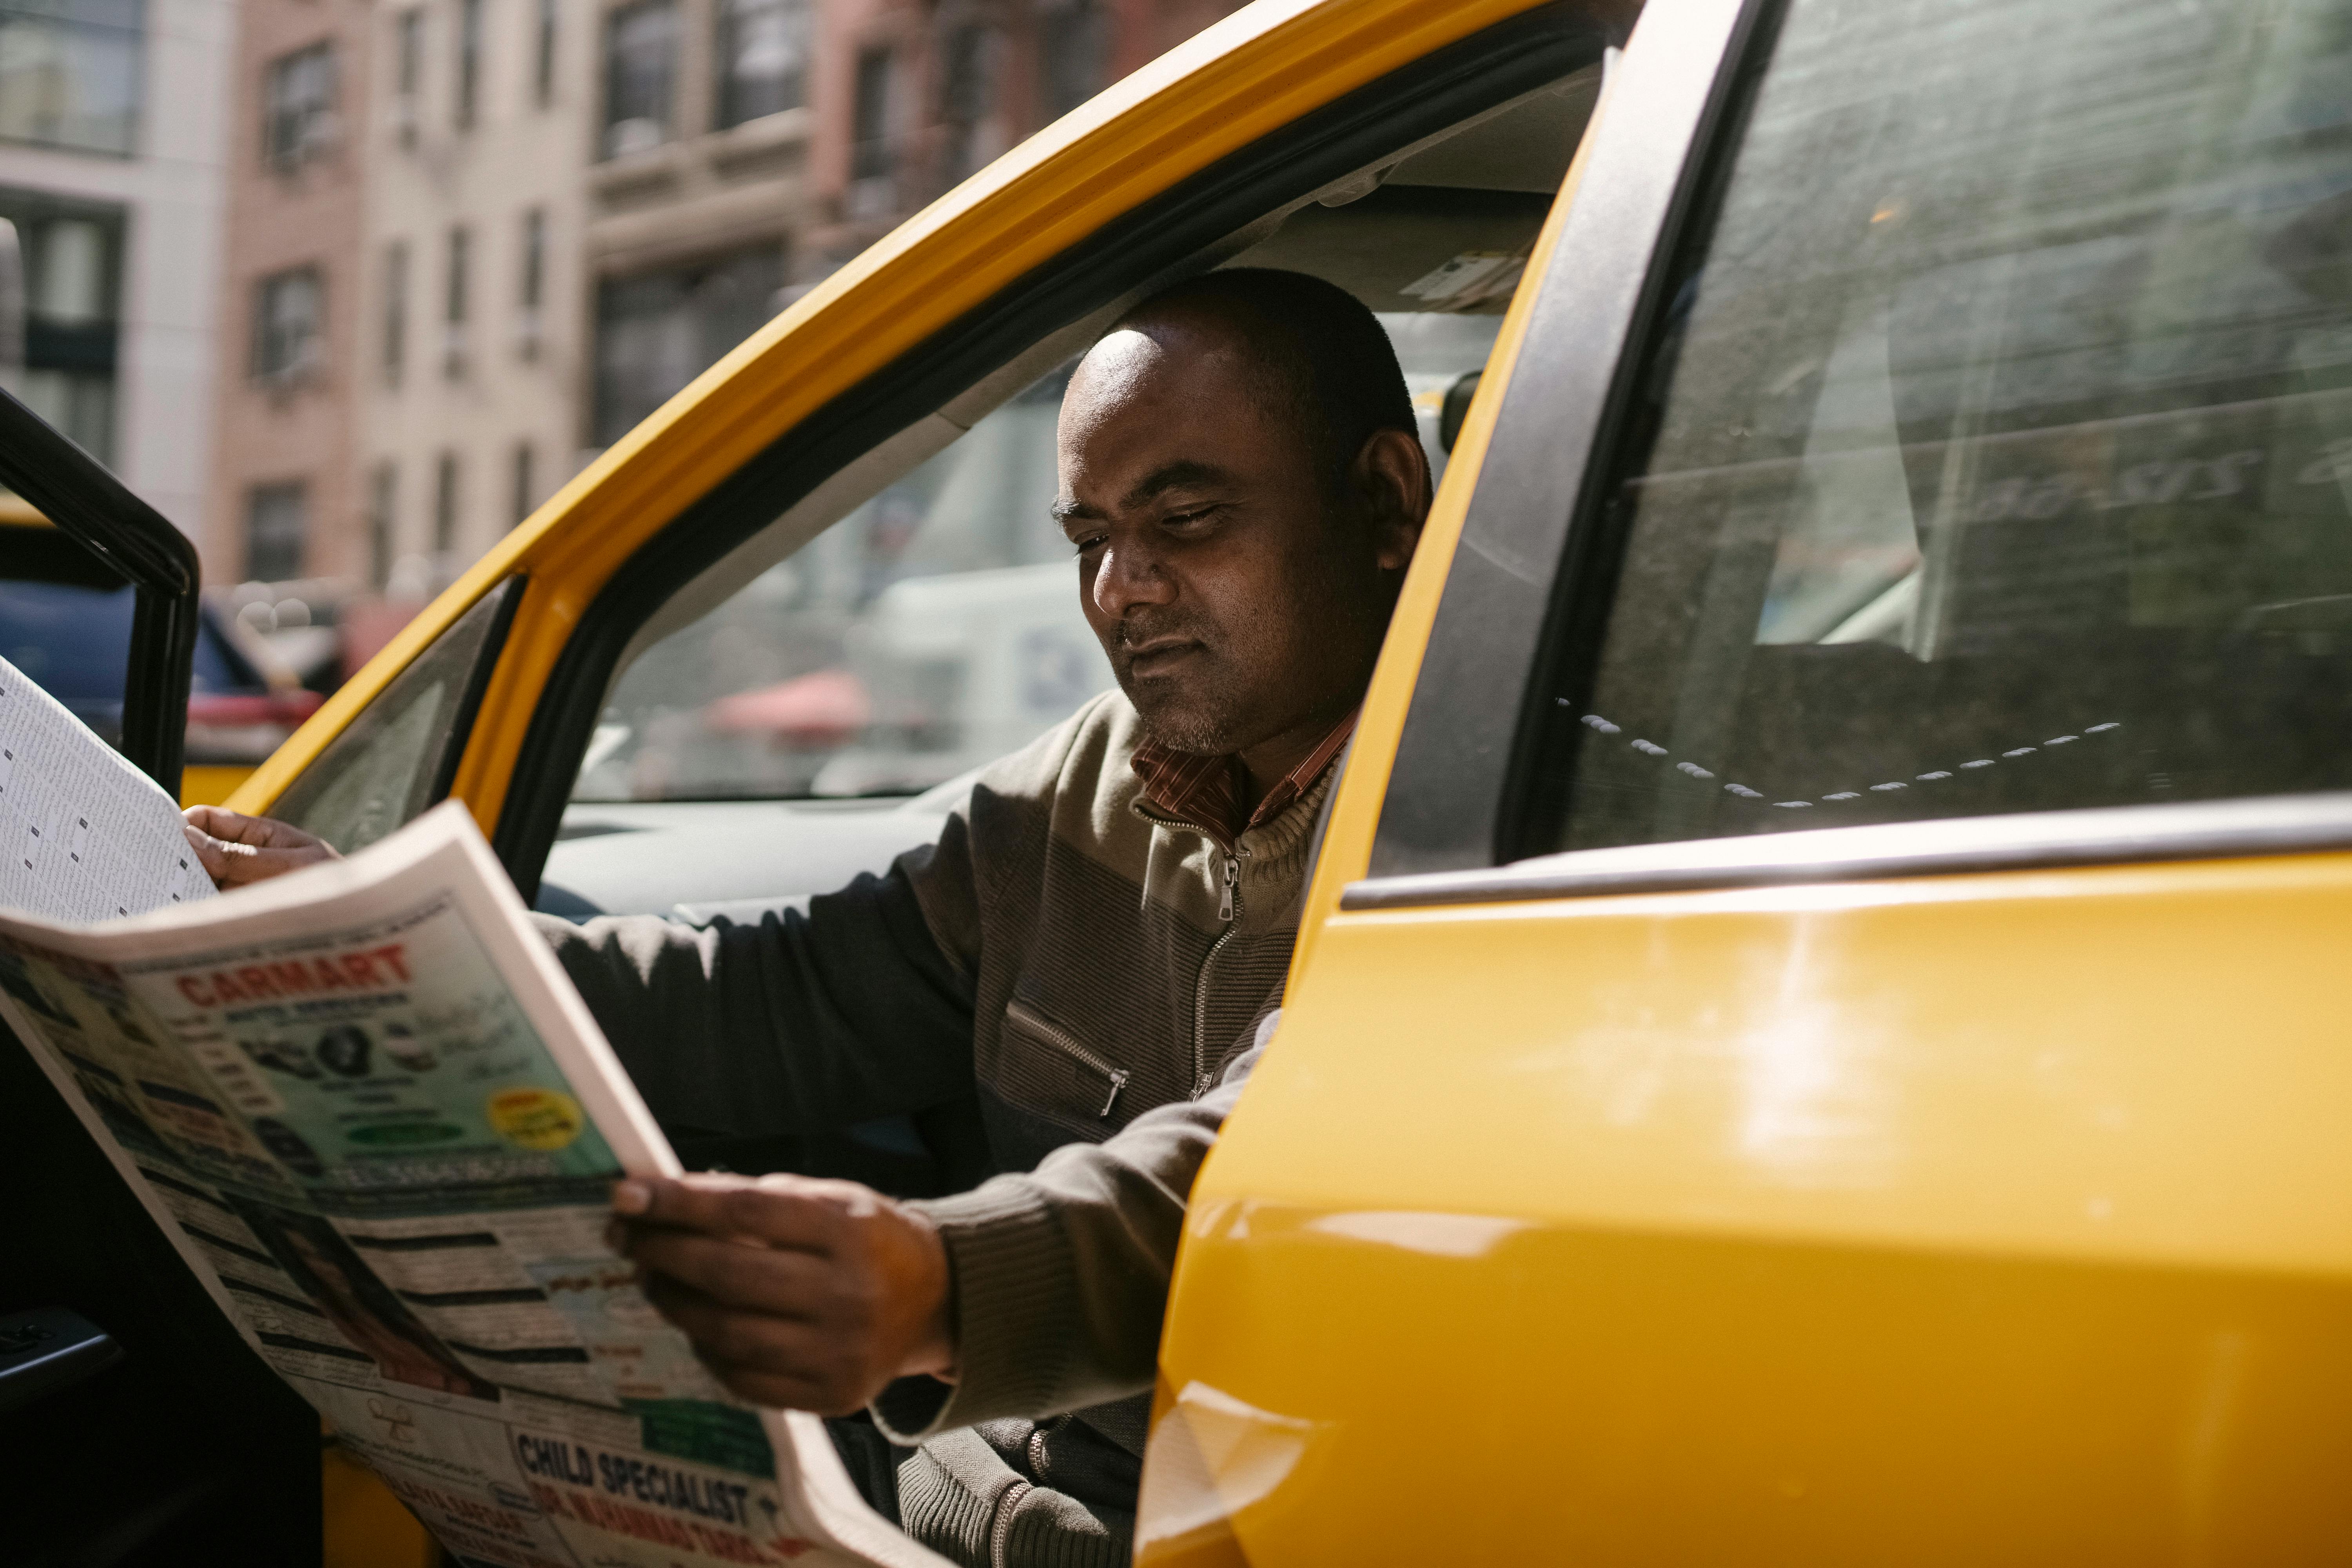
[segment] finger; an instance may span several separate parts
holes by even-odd
[[[624,1252],[642,1270],[683,1284],[719,1303],[786,1318],[813,1320],[824,1315],[843,1293],[834,1276],[838,1272],[828,1261],[810,1253],[714,1237],[689,1231],[642,1229],[632,1236]]]
[[[848,1414],[862,1406],[887,1379],[864,1372],[854,1357],[844,1353],[836,1337],[788,1321],[730,1310],[679,1285],[657,1280],[646,1293],[662,1315],[687,1335],[700,1363],[737,1395],[772,1406],[818,1410],[829,1414]]]
[[[230,873],[232,857],[227,847],[191,821],[184,825],[184,834],[205,872],[218,884]]]
[[[754,1184],[740,1177],[698,1175],[681,1178],[632,1177],[616,1184],[614,1193],[614,1210],[641,1226],[668,1226],[717,1236],[748,1237],[773,1246],[820,1251],[831,1249],[842,1233],[845,1209],[866,1207],[857,1200],[875,1196],[850,1183],[821,1182],[792,1176],[769,1176]]]
[[[188,823],[215,838],[227,843],[257,846],[269,842],[269,823],[265,819],[253,817],[220,806],[201,805],[185,808],[184,817]]]
[[[800,1410],[828,1416],[845,1416],[858,1414],[879,1389],[866,1393],[857,1384],[816,1381],[788,1375],[730,1368],[712,1368],[713,1374],[730,1394],[749,1404],[765,1408]]]

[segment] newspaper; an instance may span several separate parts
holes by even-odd
[[[56,737],[0,717],[0,752],[18,751],[5,808],[47,827],[61,809],[87,820],[84,858],[14,865],[5,901],[55,910],[83,863],[144,878],[149,913],[88,927],[0,908],[0,1011],[257,1352],[310,1402],[461,1562],[525,1568],[668,1568],[684,1563],[943,1563],[863,1504],[815,1416],[748,1407],[720,1387],[638,1290],[630,1266],[606,1246],[609,1183],[624,1173],[676,1173],[674,1155],[462,806],[448,803],[360,855],[206,902],[173,880],[171,845],[133,834],[144,808],[89,794],[110,777],[99,758],[26,751]]]

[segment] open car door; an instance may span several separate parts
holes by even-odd
[[[6,1476],[0,1560],[26,1568],[91,1568],[206,1562],[301,1564],[320,1555],[320,1435],[316,1415],[250,1352],[5,1024],[0,1024],[0,1178],[13,1197],[0,1211],[0,1475]],[[117,730],[121,752],[168,791],[177,795],[198,612],[198,562],[189,541],[79,448],[7,394],[0,391],[0,481],[48,521],[5,527],[0,592],[68,590],[110,597],[128,583],[136,589]]]

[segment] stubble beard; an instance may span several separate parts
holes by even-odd
[[[1229,754],[1250,743],[1241,691],[1225,658],[1204,639],[1192,662],[1203,666],[1181,677],[1137,678],[1123,637],[1106,648],[1118,683],[1135,709],[1147,740],[1177,752],[1208,755]],[[1147,636],[1163,636],[1163,628],[1152,628]]]

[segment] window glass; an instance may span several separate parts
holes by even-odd
[[[863,48],[856,58],[852,108],[850,186],[846,202],[852,218],[868,219],[880,217],[895,210],[897,203],[898,122],[899,116],[898,71],[895,52],[886,46]]]
[[[2342,788],[2352,784],[2352,7],[2330,0],[2149,5],[2117,0],[1791,0],[1737,151],[1702,205],[1707,230],[1677,278],[1634,404],[1632,471],[1614,484],[1600,520],[1613,581],[1596,651],[1564,667],[1531,795],[1551,817],[1536,847],[1584,847],[1864,823]],[[1567,605],[1571,631],[1595,616]]]
[[[0,221],[14,226],[23,278],[23,365],[13,391],[34,411],[101,462],[111,461],[120,326],[123,208],[58,198],[37,191],[0,187]]]
[[[1055,431],[1067,369],[1048,375],[698,621],[657,642],[621,675],[585,760],[573,797],[589,801],[916,793],[1019,748],[1112,684],[1111,671],[1081,609],[1073,552],[1048,511],[1056,492]],[[1437,426],[1444,393],[1486,361],[1501,317],[1403,313],[1381,317],[1397,345],[1433,461],[1443,461]]]
[[[481,59],[483,18],[481,0],[460,0],[458,8],[457,46],[454,120],[457,130],[471,129],[478,117]]]
[[[783,280],[783,251],[772,242],[740,250],[704,262],[605,280],[598,288],[593,431],[599,446],[614,442],[772,316]]]
[[[502,626],[508,601],[523,587],[520,579],[511,577],[488,593],[404,670],[337,736],[273,804],[270,815],[316,834],[347,855],[377,841],[443,797],[470,727],[469,695],[499,651],[491,637]]]
[[[319,269],[308,267],[274,274],[263,279],[257,289],[253,361],[255,376],[267,381],[297,381],[319,367],[322,304]]]
[[[249,580],[267,582],[287,581],[301,577],[308,522],[307,487],[299,481],[255,487],[248,495],[246,576]]]
[[[643,0],[611,13],[607,35],[604,155],[616,158],[657,145],[669,137],[677,49],[677,17],[671,0]]]
[[[723,0],[719,9],[718,61],[719,73],[718,125],[722,128],[799,106],[804,101],[804,82],[809,45],[810,16],[807,0]]]
[[[269,65],[266,77],[264,136],[266,161],[281,172],[292,170],[330,150],[335,135],[335,63],[331,44],[320,44],[281,58]]]
[[[98,153],[129,154],[134,150],[142,67],[143,7],[139,0],[8,0],[0,5],[0,139]]]

